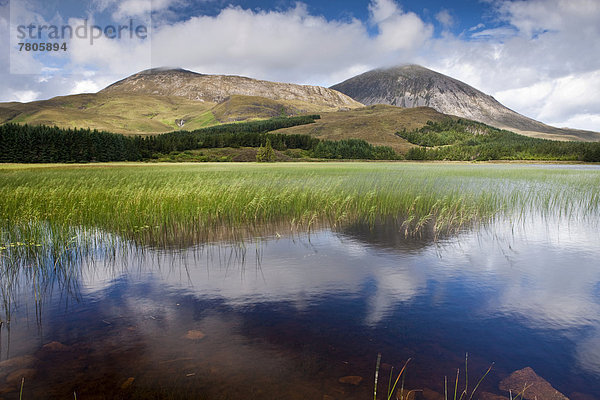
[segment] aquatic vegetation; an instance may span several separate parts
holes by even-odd
[[[404,385],[405,373],[408,365],[411,360],[410,357],[404,364],[397,376],[393,384],[394,368],[392,367],[390,371],[387,393],[387,400],[391,400],[395,393],[397,399],[402,400],[410,399],[412,394],[422,390],[411,390],[405,392]],[[465,389],[459,392],[459,381],[460,369],[457,370],[452,400],[471,400],[483,381],[490,372],[494,364],[492,363],[476,384],[472,391],[469,389],[468,370],[468,353],[465,356]],[[377,400],[377,391],[378,381],[381,359],[381,354],[379,353],[377,358],[375,374],[374,391],[374,400]],[[448,380],[445,376],[444,387],[444,399],[448,400]],[[522,392],[518,394],[515,400],[523,396],[526,387]],[[402,377],[402,382],[400,387],[396,392],[396,388]]]
[[[390,163],[305,163],[299,164],[192,164],[161,165],[133,164],[0,166],[0,274],[4,289],[2,295],[5,309],[10,309],[12,288],[22,275],[36,284],[36,291],[42,293],[56,280],[76,294],[77,262],[100,252],[103,258],[146,248],[182,249],[213,241],[241,242],[248,238],[309,232],[323,228],[340,229],[355,225],[373,226],[390,220],[406,235],[427,235],[435,238],[489,222],[496,218],[507,218],[516,224],[532,216],[568,220],[585,218],[596,222],[600,203],[600,175],[596,169],[556,169],[537,166]]]
[[[494,364],[493,362],[490,366],[478,381],[469,396],[468,364],[468,352],[465,356],[465,388],[461,392],[458,392],[459,379],[460,373],[460,369],[457,369],[456,377],[455,381],[454,390],[453,400],[461,400],[466,399],[471,400],[475,394],[477,390],[485,378],[491,371]],[[447,377],[445,377],[444,388],[445,400],[448,400],[448,392]]]
[[[338,227],[353,223],[375,223],[383,219],[396,218],[410,235],[429,230],[437,234],[452,232],[501,216],[518,220],[528,214],[555,215],[566,218],[585,218],[596,214],[600,205],[600,174],[595,170],[571,170],[509,165],[354,163],[310,163],[285,165],[234,164],[176,165],[113,164],[107,165],[34,167],[26,168],[7,165],[0,169],[0,196],[1,254],[3,258],[39,250],[46,251],[48,243],[67,242],[79,229],[90,233],[99,230],[144,244],[169,243],[173,238],[190,237],[201,240],[219,239],[243,230],[264,232],[270,226],[277,226],[279,231],[309,230],[319,226]]]
[[[408,399],[412,393],[419,390],[412,390],[408,392],[406,396],[404,396],[404,379],[405,375],[404,373],[411,359],[409,358],[405,363],[401,370],[397,375],[396,380],[392,386],[393,372],[393,367],[391,368],[390,373],[388,385],[387,396],[387,400],[391,400],[396,390],[397,384],[402,376],[402,384],[396,397],[400,400]],[[375,375],[374,390],[374,400],[377,400],[377,394],[378,378],[380,366],[381,358],[381,353],[379,353],[377,359]]]

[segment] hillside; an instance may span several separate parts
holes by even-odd
[[[232,95],[220,103],[201,102],[179,97],[136,94],[101,93],[57,97],[49,100],[26,103],[0,103],[0,124],[9,122],[57,126],[64,128],[88,128],[128,134],[145,134],[162,133],[181,129],[192,130],[223,123],[234,122],[255,119],[266,119],[278,116],[288,116],[333,111],[337,109],[299,101],[273,100],[255,96]]]
[[[407,65],[385,69],[376,69],[349,79],[331,87],[366,105],[385,104],[406,108],[426,106],[431,107],[442,113],[466,118],[499,128],[509,130],[529,136],[557,140],[600,141],[600,134],[595,132],[555,128],[517,113],[504,106],[492,97],[462,82],[447,76],[417,65]]]
[[[157,133],[171,131],[179,128],[177,122],[183,119],[186,123],[186,128],[194,129],[218,123],[211,111],[215,104],[196,102],[179,97],[154,96],[129,94],[114,95],[99,93],[55,97],[48,100],[25,103],[0,103],[0,123],[25,123],[37,125],[56,125],[63,128],[87,128],[103,130],[119,133]]]
[[[181,69],[158,69],[143,71],[115,83],[100,91],[100,93],[120,93],[183,97],[187,99],[202,102],[220,103],[233,95],[256,96],[279,101],[299,101],[311,104],[315,106],[333,109],[349,109],[363,106],[344,94],[324,87],[273,82],[238,76],[218,75],[205,75]]]
[[[312,124],[293,127],[274,131],[274,133],[303,134],[308,134],[320,139],[335,140],[353,138],[362,139],[374,145],[384,145],[392,147],[396,151],[403,153],[414,146],[396,135],[397,131],[418,129],[426,125],[428,121],[441,121],[449,117],[428,107],[422,107],[406,109],[380,104],[347,111],[321,113],[321,119]]]
[[[141,72],[116,83],[97,93],[61,96],[46,100],[27,103],[0,103],[0,124],[11,122],[56,126],[63,128],[89,128],[127,134],[149,134],[162,133],[181,129],[192,130],[222,123],[324,112],[361,107],[361,104],[338,92],[321,87],[274,83],[233,76],[221,76],[203,75],[183,70],[165,70],[161,69]]]

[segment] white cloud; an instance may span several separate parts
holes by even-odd
[[[399,6],[392,0],[374,0],[369,3],[368,9],[369,9],[371,20],[375,25],[383,21],[384,21],[400,12]]]
[[[100,86],[97,82],[90,80],[75,81],[73,88],[71,90],[70,94],[91,93],[95,93],[103,88],[103,86]]]
[[[537,32],[548,30],[563,31],[570,29],[573,23],[581,23],[585,25],[592,23],[597,23],[597,17],[600,12],[600,3],[595,0],[539,0],[519,1],[517,2],[505,0],[498,2],[498,8],[502,16],[521,32],[527,35],[532,35]]]
[[[468,29],[468,31],[473,32],[471,31],[475,31],[481,29],[485,27],[485,24],[481,23],[478,24]]]
[[[585,130],[600,131],[600,115],[598,114],[578,113],[570,116],[566,119],[554,122],[555,121],[549,121],[549,123],[559,127],[564,127],[581,129]]]
[[[392,1],[377,1],[378,7],[374,12],[380,33],[374,37],[369,36],[365,24],[358,20],[342,21],[330,20],[309,14],[306,6],[299,2],[294,8],[283,11],[255,11],[234,7],[226,8],[214,17],[207,16],[195,17],[180,23],[155,30],[153,37],[153,65],[178,65],[203,72],[242,74],[260,78],[301,83],[326,84],[338,83],[331,78],[339,75],[340,70],[357,70],[357,66],[373,67],[392,60],[397,63],[409,58],[431,34],[431,28],[425,24],[413,13],[403,13]]]
[[[498,28],[495,28],[482,30],[474,32],[470,35],[471,38],[480,39],[478,38],[498,39],[505,38],[513,36],[517,33],[513,28],[507,27],[502,27]]]
[[[375,40],[378,49],[382,52],[399,51],[412,51],[419,48],[432,36],[433,28],[429,25],[425,24],[415,13],[409,12],[405,13],[394,0],[374,0],[369,4],[370,20],[379,28],[379,34]]]
[[[12,96],[19,102],[29,102],[37,100],[40,93],[32,90],[25,90],[21,91],[13,91]]]
[[[443,9],[435,15],[436,20],[445,28],[449,28],[453,26],[455,24],[455,20],[451,13],[446,9]]]
[[[426,25],[415,13],[402,13],[398,12],[385,20],[378,23],[380,34],[377,39],[377,43],[382,51],[413,50],[421,46],[431,37],[433,30],[432,26]]]
[[[151,42],[145,39],[131,38],[126,34],[124,39],[118,40],[109,39],[103,36],[95,40],[90,45],[90,39],[86,38],[73,38],[70,42],[69,54],[71,64],[68,68],[75,68],[78,66],[93,66],[94,71],[99,71],[103,74],[127,74],[150,68],[151,64]],[[68,23],[73,26],[77,26],[83,23],[83,20],[71,18]],[[88,25],[93,25],[94,21],[90,20]]]

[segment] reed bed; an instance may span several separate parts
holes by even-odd
[[[380,163],[263,164],[103,165],[38,167],[0,166],[0,224],[2,228],[2,247],[15,246],[18,239],[27,247],[42,245],[52,236],[68,240],[72,229],[98,229],[142,242],[184,236],[196,236],[209,240],[211,233],[260,229],[274,225],[292,230],[309,230],[317,226],[339,227],[349,223],[371,223],[391,217],[402,221],[407,233],[416,234],[426,228],[437,234],[451,232],[498,217],[522,218],[533,213],[571,218],[589,217],[598,213],[600,195],[600,171],[541,168],[533,166],[495,165]]]

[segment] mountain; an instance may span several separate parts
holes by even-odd
[[[180,69],[154,69],[141,72],[111,85],[97,93],[61,96],[47,100],[25,103],[13,102],[0,104],[0,123],[14,122],[19,123],[54,125],[65,128],[88,128],[128,134],[147,134],[167,132],[180,129],[192,130],[221,123],[295,115],[306,113],[318,113],[352,109],[363,106],[342,93],[322,87],[275,83],[234,76],[204,75]]]
[[[0,124],[9,122],[56,126],[64,128],[86,128],[110,131],[117,133],[158,133],[180,129],[177,122],[183,119],[187,122],[185,127],[192,129],[217,124],[218,122],[210,110],[216,104],[210,103],[201,103],[177,97],[146,96],[126,94],[112,95],[95,93],[55,97],[51,99],[26,103],[0,103]]]
[[[600,141],[600,134],[595,132],[558,128],[552,127],[522,115],[504,106],[492,97],[460,81],[418,65],[406,65],[390,68],[372,70],[333,86],[330,88],[341,92],[366,105],[385,104],[406,108],[425,106],[431,107],[440,112],[482,122],[495,127],[509,130],[529,136],[559,140]]]
[[[322,107],[334,109],[349,109],[363,106],[349,97],[337,91],[323,87],[272,82],[238,76],[220,75],[205,75],[181,69],[164,69],[160,68],[143,71],[113,84],[104,89],[99,93],[121,93],[184,97],[190,100],[219,103],[234,95],[239,95],[259,97],[280,101],[299,101]]]

